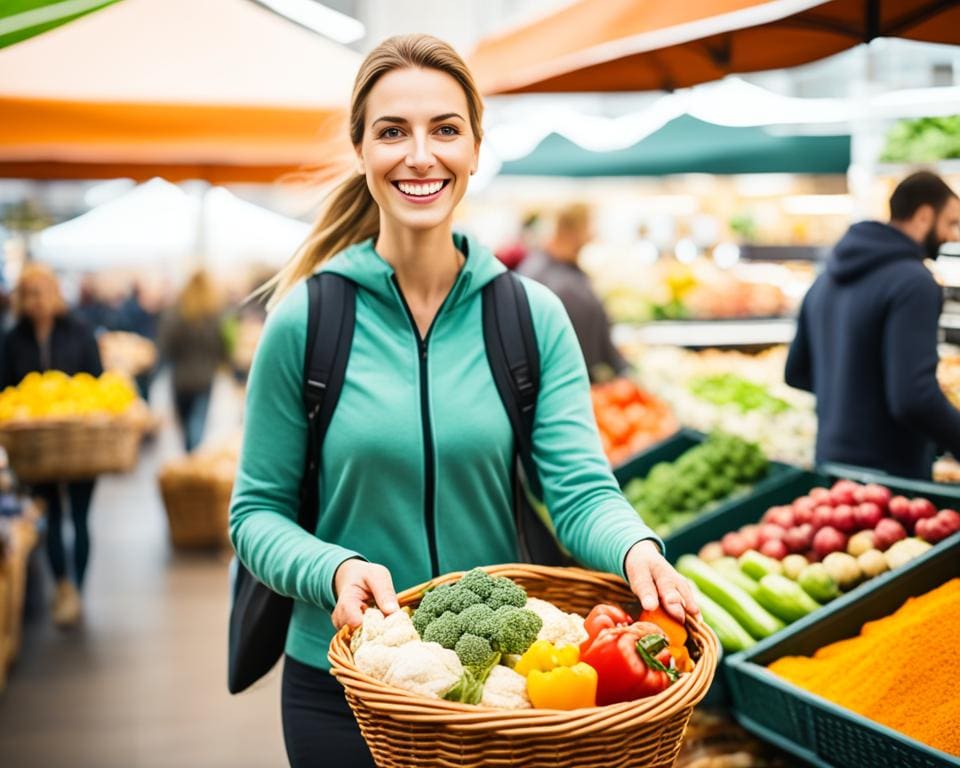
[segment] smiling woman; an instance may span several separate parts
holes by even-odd
[[[445,573],[521,559],[514,506],[516,448],[513,430],[487,357],[482,316],[485,292],[506,270],[477,240],[452,232],[453,215],[476,168],[481,140],[482,101],[463,61],[446,43],[425,35],[388,38],[362,64],[353,91],[350,129],[357,171],[334,191],[322,216],[299,251],[274,280],[270,314],[250,374],[243,446],[231,509],[231,536],[239,558],[258,581],[294,601],[286,642],[282,700],[284,736],[291,765],[373,766],[338,681],[329,676],[327,653],[335,628],[360,625],[365,607],[376,604],[386,615],[398,610],[395,588],[405,589]],[[540,284],[513,277],[511,288],[526,299],[540,368],[532,431],[532,464],[561,544],[583,565],[625,577],[647,609],[662,605],[678,619],[697,610],[688,585],[663,559],[660,542],[624,499],[603,455],[591,409],[588,376],[574,331],[559,299]],[[355,292],[354,325],[342,387],[321,446],[315,527],[307,531],[297,524],[309,427],[303,401],[309,310],[307,278],[318,272],[350,282]],[[318,326],[317,337],[334,331]]]

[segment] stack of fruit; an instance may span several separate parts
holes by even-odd
[[[127,413],[137,402],[137,394],[126,377],[109,371],[97,378],[82,372],[71,377],[60,371],[51,370],[43,373],[33,372],[24,377],[18,386],[6,388],[0,395],[0,423],[7,424],[82,418],[97,416],[115,416]]]
[[[866,580],[902,566],[952,534],[960,532],[960,513],[950,509],[938,510],[930,500],[920,497],[909,499],[879,484],[861,485],[849,480],[839,480],[830,488],[816,487],[790,504],[768,508],[759,524],[747,525],[702,548],[698,557],[687,555],[679,559],[678,568],[706,595],[705,619],[719,634],[726,650],[739,650],[809,613]]]
[[[635,383],[624,377],[607,383],[594,385],[591,390],[591,398],[604,452],[612,465],[618,465],[630,456],[648,447],[676,431],[677,424],[668,405],[639,388]]]
[[[768,461],[758,446],[736,437],[717,432],[709,435],[703,443],[688,450],[673,462],[662,462],[653,466],[645,478],[634,478],[624,485],[624,493],[641,517],[660,535],[666,535],[734,495],[744,492],[755,482],[765,475],[768,469]]]

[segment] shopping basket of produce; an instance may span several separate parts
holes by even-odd
[[[375,761],[380,768],[490,766],[562,767],[643,765],[653,768],[674,766],[693,707],[706,695],[717,666],[718,643],[710,628],[689,618],[685,627],[662,617],[675,628],[665,631],[624,611],[635,599],[624,582],[615,576],[574,568],[506,565],[447,575],[399,594],[401,610],[385,618],[369,609],[360,629],[342,628],[330,645],[331,671],[341,683]],[[508,655],[524,631],[537,633],[520,657]],[[493,660],[480,661],[479,646],[494,650]],[[632,651],[634,665],[615,655]],[[580,675],[593,678],[594,694]],[[524,624],[532,612],[536,622]]]

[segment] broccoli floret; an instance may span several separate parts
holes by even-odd
[[[448,649],[454,649],[463,633],[463,629],[459,617],[449,610],[429,623],[422,634],[422,641],[427,642],[435,642]]]
[[[494,615],[494,610],[484,603],[478,603],[467,608],[458,615],[465,632],[476,634],[480,634],[477,630],[489,619]]]
[[[424,609],[438,616],[449,610],[451,596],[452,586],[446,584],[435,588],[425,593],[420,604],[420,608]]]
[[[486,666],[498,655],[487,639],[471,633],[464,633],[459,640],[454,649],[461,662],[465,667],[482,668]]]
[[[483,602],[479,595],[470,589],[461,587],[459,584],[454,585],[450,595],[448,610],[458,614],[473,605]]]
[[[496,577],[495,584],[489,595],[484,601],[488,605],[492,608],[497,609],[501,607],[508,606],[521,607],[525,605],[527,598],[527,593],[523,588],[508,579],[501,577]]]
[[[514,608],[513,610],[496,613],[500,623],[493,645],[503,654],[522,654],[532,645],[543,625],[542,619],[535,612],[522,608]]]
[[[435,614],[421,605],[414,613],[412,617],[412,622],[417,632],[422,638],[427,626],[437,618]]]
[[[496,585],[496,581],[491,575],[479,568],[474,568],[463,576],[457,584],[460,588],[465,588],[470,590],[476,594],[482,599],[486,598]]]

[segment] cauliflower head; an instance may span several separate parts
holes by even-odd
[[[544,623],[537,635],[537,640],[545,640],[557,645],[569,644],[578,646],[588,639],[588,635],[584,627],[584,618],[575,613],[566,613],[551,603],[537,598],[529,598],[524,607],[539,616]]]
[[[490,672],[483,689],[480,705],[485,706],[506,709],[523,709],[532,707],[526,688],[526,678],[505,666],[497,665]]]

